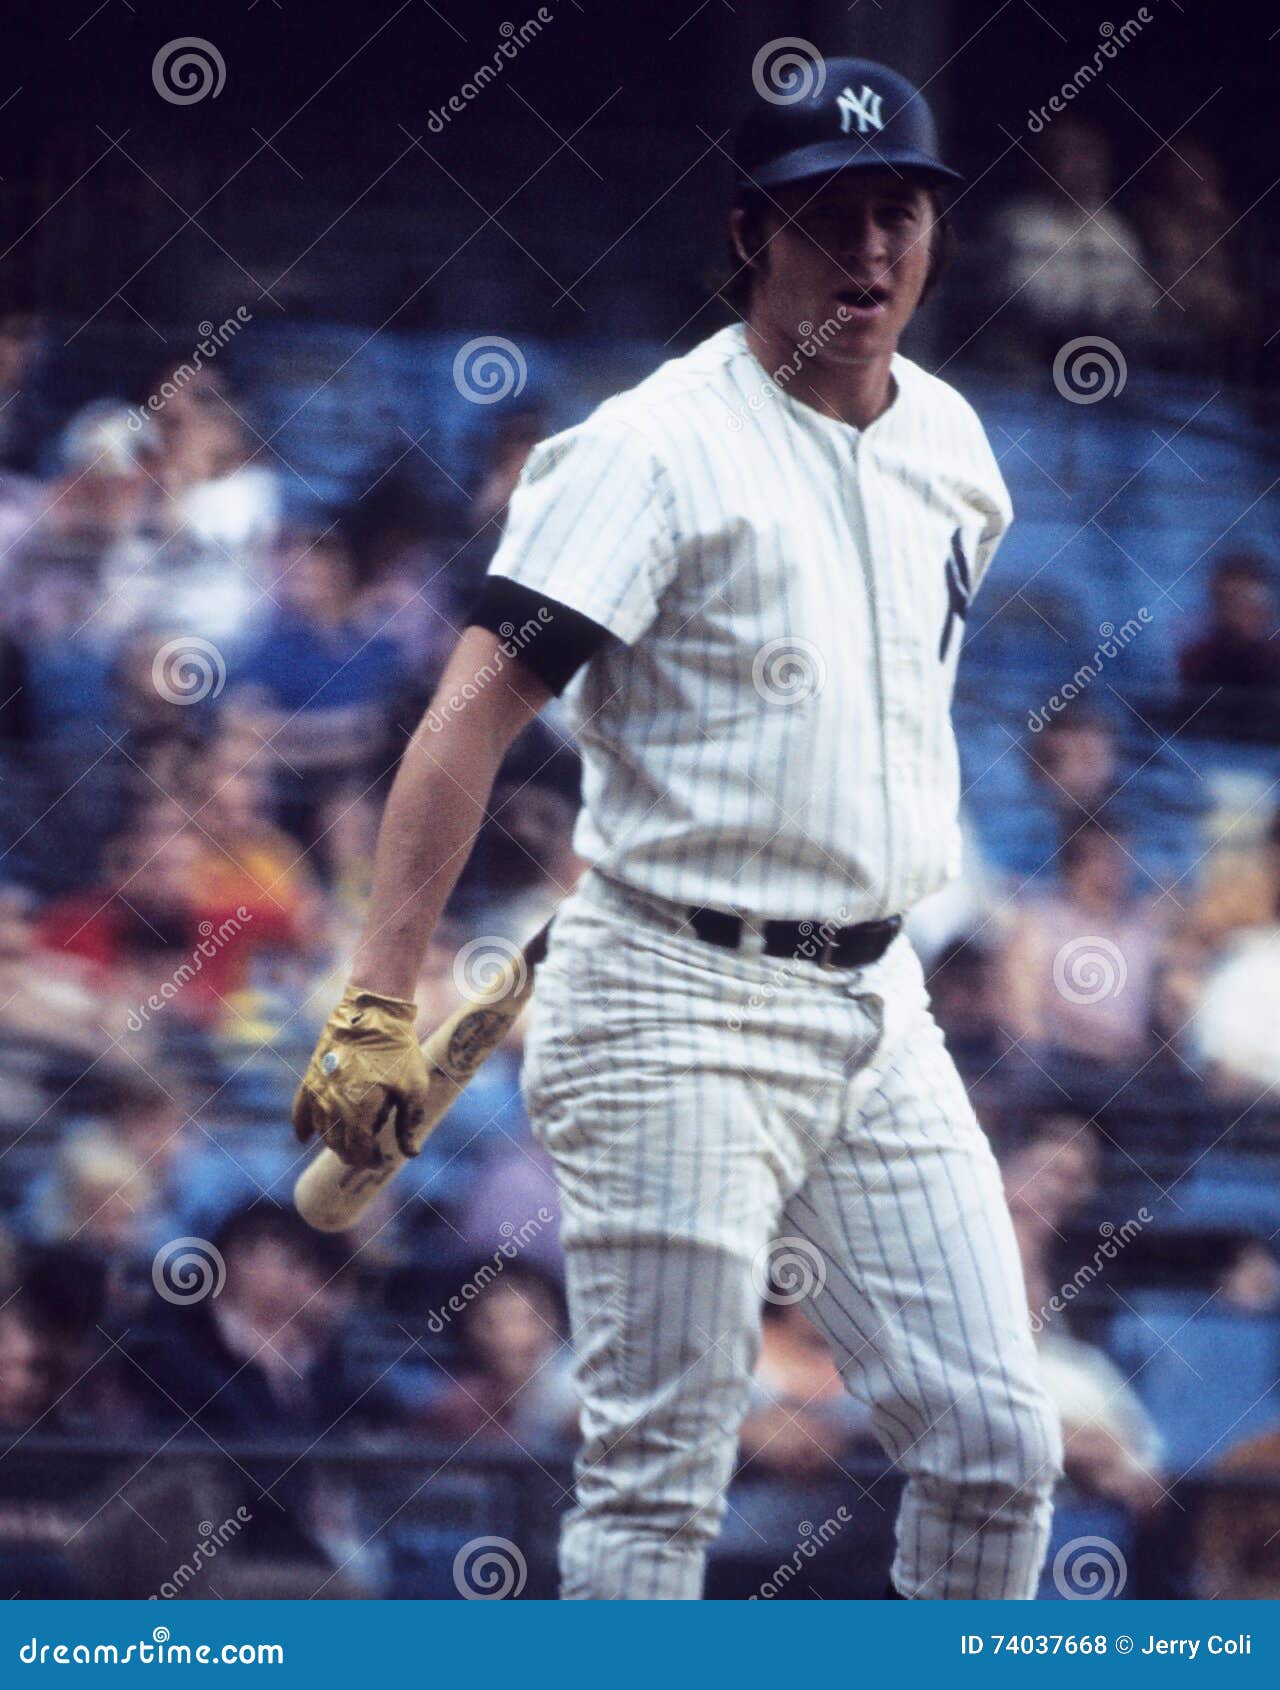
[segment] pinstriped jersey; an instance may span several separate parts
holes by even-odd
[[[756,917],[860,921],[904,912],[958,868],[958,761],[949,712],[965,613],[1012,514],[1007,491],[977,415],[957,392],[904,357],[894,356],[892,404],[862,431],[819,413],[766,373],[735,324],[602,405],[583,423],[540,444],[527,462],[491,569],[587,616],[615,635],[576,674],[564,695],[584,759],[583,800],[574,846],[593,865],[643,892]]]

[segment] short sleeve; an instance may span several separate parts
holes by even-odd
[[[985,575],[1005,534],[1013,520],[1012,501],[997,461],[982,426],[975,417],[976,435],[974,445],[978,466],[972,495],[975,506],[982,513],[984,520],[976,551],[973,575],[975,591]]]
[[[675,539],[661,467],[642,435],[622,422],[592,419],[537,446],[530,456],[511,501],[504,534],[488,572],[541,592],[592,620],[625,644],[634,644],[654,621],[661,593],[676,571]]]

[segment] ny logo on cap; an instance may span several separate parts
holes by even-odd
[[[859,94],[855,95],[851,88],[846,86],[837,98],[837,106],[841,114],[841,132],[847,135],[856,119],[859,134],[863,135],[883,129],[882,106],[882,96],[864,83]]]

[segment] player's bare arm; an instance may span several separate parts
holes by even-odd
[[[380,828],[371,898],[351,974],[352,985],[406,999],[413,997],[423,956],[441,911],[461,871],[481,823],[498,768],[514,738],[544,707],[551,695],[547,687],[486,628],[469,627],[461,637],[430,706],[410,741],[391,791]]]
[[[371,1166],[378,1158],[377,1134],[391,1118],[402,1153],[414,1154],[414,1132],[427,1097],[428,1071],[415,1035],[414,995],[427,943],[475,841],[500,763],[514,738],[546,703],[551,691],[486,628],[470,626],[461,637],[438,688],[403,757],[380,826],[371,897],[347,990],[325,1027],[294,1104],[294,1125],[303,1143],[316,1134],[352,1167]]]

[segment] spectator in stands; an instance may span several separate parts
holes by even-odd
[[[999,802],[972,806],[987,857],[1020,883],[1053,877],[1059,846],[1085,821],[1097,821],[1114,834],[1131,839],[1142,886],[1153,889],[1189,870],[1197,854],[1186,849],[1204,809],[1199,783],[1189,780],[1183,762],[1154,737],[1143,734],[1139,720],[1128,712],[1124,718],[1132,744],[1122,742],[1112,718],[1076,702],[1023,739],[1024,760],[1009,758],[1005,766],[1012,782]]]
[[[0,1595],[6,1598],[64,1598],[80,1594],[60,1550],[75,1526],[61,1497],[50,1498],[50,1479],[32,1475],[23,1444],[30,1433],[47,1434],[52,1428],[50,1377],[36,1311],[21,1294],[10,1294],[0,1309],[0,1458],[6,1458],[6,1482],[0,1502]]]
[[[1256,804],[1252,810],[1227,810],[1214,829],[1215,843],[1202,868],[1200,892],[1180,931],[1166,989],[1174,998],[1169,1017],[1179,1040],[1221,1094],[1252,1100],[1280,1075],[1271,1000],[1280,967],[1280,810],[1260,829]]]
[[[1233,1206],[1223,1218],[1231,1230],[1186,1229],[1195,1200],[1164,1244],[1182,1251],[1200,1272],[1199,1283],[1185,1294],[1147,1290],[1118,1306],[1109,1324],[1106,1347],[1134,1384],[1158,1428],[1174,1473],[1198,1474],[1212,1466],[1231,1444],[1265,1430],[1275,1419],[1274,1394],[1280,1350],[1280,1273],[1267,1235],[1274,1230],[1269,1220],[1260,1223],[1266,1232],[1242,1232],[1232,1218]],[[1177,1196],[1191,1195],[1180,1181]]]
[[[114,1041],[127,1034],[129,1013],[133,1006],[126,986],[109,971],[61,943],[59,936],[44,929],[32,896],[21,887],[0,885],[0,1037],[29,1049],[66,1053],[84,1062],[95,1062],[107,1054]]]
[[[741,1430],[739,1450],[743,1473],[754,1478],[763,1475],[800,1482],[839,1477],[842,1462],[855,1442],[872,1440],[869,1411],[848,1394],[825,1338],[808,1319],[800,1302],[783,1299],[776,1291],[764,1301],[761,1351],[754,1377],[751,1402]]]
[[[996,216],[994,232],[999,262],[1000,340],[1010,355],[1028,363],[1049,359],[1065,341],[1089,333],[1117,338],[1128,348],[1149,332],[1149,313],[1157,293],[1144,267],[1137,234],[1113,207],[1113,172],[1110,143],[1101,128],[1077,117],[1061,116],[1045,127],[1028,149],[1035,170],[1029,191],[1013,200]]]
[[[9,1439],[30,1429],[49,1406],[48,1387],[39,1337],[30,1312],[21,1300],[11,1295],[0,1309],[0,1438]]]
[[[157,659],[162,678],[167,667],[160,653],[173,636],[168,629],[143,624],[127,633],[116,650],[110,674],[112,706],[110,723],[119,753],[119,776],[122,786],[144,804],[158,792],[187,796],[191,766],[210,736],[213,712],[187,702],[172,687],[157,685]]]
[[[0,747],[1,767],[10,768],[19,764],[29,751],[32,733],[28,666],[22,647],[10,633],[0,626]]]
[[[1241,363],[1247,314],[1246,295],[1239,281],[1237,258],[1231,238],[1237,220],[1228,201],[1218,160],[1206,146],[1184,134],[1174,147],[1159,150],[1142,175],[1143,193],[1134,210],[1152,280],[1163,293],[1156,307],[1158,349],[1163,359],[1176,368],[1201,370],[1227,378],[1248,376]]]
[[[1026,1270],[1040,1282],[1053,1278],[1053,1257],[1066,1225],[1086,1211],[1095,1194],[1099,1175],[1099,1149],[1096,1131],[1084,1116],[1065,1110],[1058,1110],[1037,1117],[1024,1137],[1008,1147],[1000,1157],[1006,1196]]]
[[[44,504],[41,488],[32,478],[0,469],[0,577],[8,588],[25,576],[20,566],[28,536],[36,525]],[[19,607],[11,603],[6,606],[6,621],[13,625],[18,619],[15,613]],[[27,568],[25,578],[30,580],[32,572]]]
[[[30,1247],[24,1253],[22,1264],[22,1297],[39,1344],[49,1407],[40,1431],[74,1437],[102,1437],[105,1427],[118,1436],[134,1428],[137,1418],[137,1383],[106,1330],[115,1310],[125,1307],[128,1292],[121,1287],[127,1262],[122,1255],[106,1259],[82,1240]]]
[[[1054,1245],[1064,1239],[1064,1228],[1088,1206],[1097,1178],[1097,1146],[1090,1127],[1076,1116],[1056,1115],[1041,1121],[1026,1144],[1004,1155],[1002,1167],[1021,1257],[1043,1381],[1063,1420],[1065,1477],[1078,1500],[1117,1505],[1127,1513],[1153,1508],[1164,1495],[1158,1472],[1163,1454],[1155,1428],[1135,1392],[1103,1351],[1070,1335],[1066,1311],[1073,1301],[1062,1294],[1077,1269],[1068,1261],[1064,1280],[1055,1278]]]
[[[5,589],[1,648],[4,656],[6,764],[0,794],[0,828],[9,836],[10,863],[33,885],[49,890],[83,882],[96,862],[97,844],[119,801],[116,757],[111,754],[113,632],[105,617],[111,572],[136,570],[149,547],[143,529],[147,493],[140,446],[122,406],[109,402],[83,410],[64,431],[61,448],[62,472],[46,485],[36,485],[18,533],[0,554]]]
[[[189,773],[187,790],[197,843],[194,873],[202,915],[216,931],[232,916],[238,924],[233,943],[223,946],[208,966],[220,996],[227,999],[250,983],[253,959],[264,953],[302,963],[322,936],[324,917],[321,890],[311,862],[294,837],[273,823],[265,765],[268,758],[260,746],[250,751],[226,733],[215,740]],[[302,994],[306,974],[295,968],[295,997]]]
[[[86,662],[88,653],[102,655],[130,612],[124,589],[147,567],[155,542],[147,527],[154,488],[147,471],[148,429],[131,427],[132,412],[119,400],[101,400],[82,408],[64,428],[59,446],[60,474],[35,489],[22,536],[9,548],[9,622],[24,641],[45,647],[50,641],[74,639],[79,661]],[[57,707],[53,689],[37,714],[43,723]],[[83,701],[84,687],[72,696]]]
[[[1268,926],[1244,929],[1228,941],[1218,961],[1208,974],[1190,1026],[1190,1044],[1208,1075],[1210,1086],[1220,1095],[1240,1103],[1263,1102],[1280,1087],[1280,1038],[1277,1034],[1277,1005],[1280,1001],[1280,913]]]
[[[54,901],[43,911],[37,927],[37,941],[47,950],[96,965],[99,979],[107,980],[136,1007],[158,992],[166,980],[173,980],[184,963],[190,963],[200,936],[197,929],[196,838],[178,806],[156,799],[107,846],[105,880],[99,885]],[[166,996],[166,1014],[200,1020],[211,1009],[201,974],[183,980],[182,989]],[[136,1018],[139,1033],[150,1021]]]
[[[244,1463],[211,1451],[206,1457],[177,1442],[158,1449],[156,1458],[137,1464],[77,1501],[78,1519],[63,1534],[67,1554],[84,1589],[74,1593],[100,1600],[304,1600],[318,1596],[334,1600],[379,1594],[362,1587],[329,1557],[309,1523],[313,1495],[324,1490],[327,1479],[318,1472],[310,1487],[290,1485],[307,1503],[302,1514],[280,1509],[274,1491],[259,1491]]]
[[[59,1335],[50,1323],[41,1296],[24,1289],[10,1292],[0,1309],[0,1458],[6,1459],[4,1492],[0,1500],[0,1589],[5,1597],[63,1597],[79,1593],[58,1553],[77,1525],[65,1481],[28,1459],[30,1436],[45,1437],[78,1429],[71,1381],[65,1381],[58,1364]],[[80,1380],[79,1402],[86,1405],[96,1394],[94,1430],[122,1422],[106,1418],[118,1403],[104,1383],[112,1368],[109,1363]]]
[[[1253,552],[1243,550],[1226,553],[1215,562],[1210,580],[1210,625],[1202,637],[1184,647],[1179,656],[1179,676],[1185,688],[1198,690],[1227,689],[1243,692],[1280,692],[1280,617],[1277,613],[1274,577],[1267,560]]]
[[[1223,805],[1219,814],[1211,818],[1208,841],[1210,848],[1200,871],[1198,894],[1186,923],[1188,939],[1208,953],[1215,952],[1241,929],[1269,927],[1280,908],[1280,806],[1268,816],[1253,796]]]
[[[279,603],[252,649],[232,670],[232,713],[276,755],[278,800],[285,825],[335,874],[353,865],[333,859],[326,835],[338,817],[358,804],[368,808],[367,790],[399,749],[390,745],[388,710],[403,680],[399,657],[392,640],[365,625],[362,596],[368,584],[338,525],[320,531],[292,536],[288,563],[274,590]]]
[[[1197,1533],[1198,1594],[1208,1600],[1223,1599],[1274,1601],[1280,1598],[1280,1427],[1243,1439],[1218,1462],[1213,1472],[1232,1487],[1211,1493],[1200,1514]]]
[[[1163,1447],[1152,1420],[1123,1374],[1100,1348],[1067,1335],[1061,1316],[1055,1316],[1056,1327],[1046,1326],[1037,1339],[1042,1381],[1060,1416],[1064,1441],[1064,1470],[1069,1485],[1084,1498],[1120,1506],[1129,1515],[1156,1508],[1164,1499],[1166,1486],[1162,1483]],[[1028,1281],[1029,1297],[1034,1304],[1050,1294],[1048,1286]]]
[[[1225,1304],[1246,1315],[1273,1315],[1280,1311],[1280,1264],[1268,1242],[1261,1239],[1248,1237],[1243,1239],[1223,1277],[1220,1296]]]
[[[1048,807],[1061,836],[1066,836],[1084,821],[1105,819],[1120,787],[1119,757],[1114,732],[1105,718],[1088,712],[1075,710],[1051,719],[1040,735],[1026,745],[1040,801]]]
[[[1132,862],[1124,843],[1097,824],[1083,824],[1065,841],[1058,856],[1063,889],[1057,894],[1032,894],[1019,901],[1002,962],[1002,1007],[1007,1032],[1031,1051],[1059,1051],[1072,1060],[1112,1064],[1134,1063],[1151,1047],[1153,983],[1167,918],[1159,908],[1131,894]]]
[[[445,546],[448,518],[439,503],[393,467],[344,513],[339,526],[355,562],[357,577],[368,584],[361,593],[361,615],[370,634],[384,634],[395,643],[409,688],[422,706],[406,727],[411,730],[428,702],[465,615],[450,546]]]
[[[354,1410],[357,1396],[342,1367],[341,1332],[353,1296],[347,1281],[345,1246],[330,1236],[316,1233],[291,1211],[260,1201],[236,1213],[218,1233],[198,1272],[207,1294],[192,1301],[192,1282],[181,1279],[176,1258],[171,1269],[159,1264],[164,1284],[176,1278],[172,1296],[158,1296],[151,1326],[133,1332],[126,1344],[149,1387],[146,1406],[149,1417],[161,1424],[183,1424],[188,1415],[214,1437],[284,1437],[321,1432]],[[371,1397],[362,1408],[372,1414],[377,1406]],[[220,1256],[226,1282],[218,1289]]]
[[[142,1264],[153,1243],[148,1221],[158,1198],[152,1173],[122,1145],[101,1134],[83,1134],[63,1145],[58,1155],[52,1192],[61,1218],[49,1236],[83,1244],[117,1265]]]
[[[280,498],[277,477],[253,441],[242,403],[231,392],[222,370],[206,362],[197,368],[185,361],[157,370],[146,397],[158,401],[146,414],[154,417],[158,438],[153,474],[164,499],[163,521],[172,530],[184,532],[201,548],[244,561],[250,577],[277,536],[280,523]]]
[[[164,403],[127,408],[111,400],[87,408],[68,430],[66,450],[71,471],[94,455],[71,488],[57,491],[63,505],[71,498],[73,517],[100,484],[115,490],[110,545],[98,539],[91,627],[99,639],[114,640],[141,624],[165,617],[177,634],[226,643],[242,632],[252,609],[262,598],[263,561],[280,522],[274,475],[249,462],[243,426],[211,370],[197,371],[184,386],[173,367],[158,373],[151,395]],[[101,524],[102,494],[89,507]]]
[[[48,336],[43,315],[29,299],[10,293],[0,305],[0,471],[15,472],[23,477],[39,473],[42,452],[48,442],[52,425],[52,407],[46,388],[44,366]]]
[[[25,1238],[44,1244],[66,1239],[87,1248],[110,1269],[113,1295],[126,1269],[184,1230],[184,1216],[194,1197],[182,1188],[176,1171],[186,1114],[182,1105],[182,1080],[170,1069],[158,1075],[132,1066],[118,1072],[100,1071],[82,1107],[76,1107],[79,1087],[70,1094],[78,1118],[62,1142],[55,1163],[29,1182],[18,1216]]]
[[[522,1260],[509,1262],[497,1272],[491,1262],[481,1263],[460,1290],[464,1311],[457,1316],[463,1351],[463,1365],[452,1386],[427,1415],[430,1431],[469,1443],[511,1441],[525,1448],[569,1441],[577,1420],[577,1400],[572,1387],[562,1296],[558,1288],[540,1272]]]

